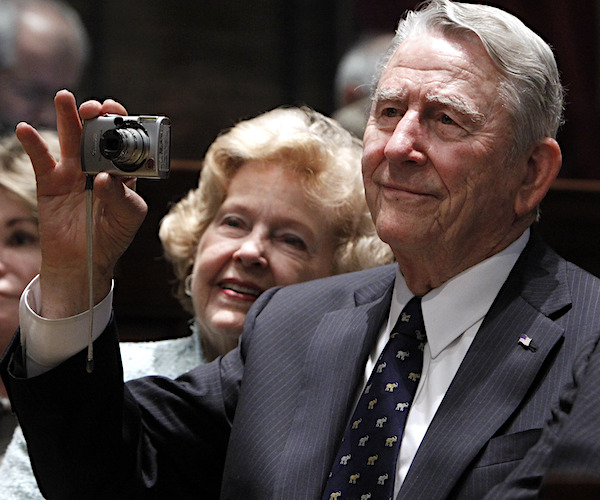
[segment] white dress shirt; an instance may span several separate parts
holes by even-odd
[[[423,355],[423,370],[413,402],[409,412],[400,448],[396,471],[394,499],[397,494],[429,426],[448,388],[467,352],[484,318],[527,243],[530,233],[529,228],[522,236],[501,252],[468,269],[422,297],[422,309],[427,339]],[[413,296],[408,287],[399,269],[396,277],[388,321],[382,329],[377,343],[367,362],[364,377],[365,386],[376,363],[403,308]]]

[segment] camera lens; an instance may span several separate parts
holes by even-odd
[[[129,172],[133,172],[147,160],[149,148],[149,138],[143,129],[131,128],[119,128],[106,131],[101,137],[99,143],[100,152],[106,158],[110,160],[120,169]]]

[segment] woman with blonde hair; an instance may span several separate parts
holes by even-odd
[[[205,158],[198,187],[172,208],[162,222],[159,234],[167,257],[172,261],[178,281],[176,294],[184,308],[194,315],[194,330],[200,334],[205,360],[211,360],[236,346],[248,308],[260,294],[268,288],[366,268],[391,262],[392,256],[388,246],[377,237],[365,200],[360,167],[363,144],[336,122],[311,109],[304,108],[278,108],[238,124],[218,137],[209,148]]]
[[[5,135],[0,140],[0,355],[5,351],[19,323],[19,298],[26,285],[39,273],[41,261],[37,215],[36,181],[29,158],[14,135]],[[4,384],[0,380],[0,463],[16,423],[16,419],[10,411],[10,406]],[[58,138],[53,132],[40,132],[55,155],[59,155]]]

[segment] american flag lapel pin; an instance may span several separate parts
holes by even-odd
[[[521,334],[518,342],[526,349],[530,350],[534,352],[536,351],[536,348],[532,340],[528,335],[523,333],[524,334]]]

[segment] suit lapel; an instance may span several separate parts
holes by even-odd
[[[293,432],[281,457],[283,462],[279,470],[284,471],[285,476],[280,483],[282,499],[293,484],[293,491],[303,490],[308,498],[320,496],[322,487],[330,470],[330,466],[346,426],[348,415],[355,401],[357,387],[362,381],[366,360],[373,346],[381,325],[388,315],[395,270],[392,265],[389,275],[372,286],[362,288],[355,293],[355,306],[325,313],[313,338],[310,348],[311,355],[304,366],[303,378],[305,385],[294,415]],[[299,457],[298,452],[307,456]]]
[[[403,484],[400,495],[401,499],[418,498],[447,498],[458,480],[485,445],[509,418],[525,398],[538,372],[553,348],[563,335],[563,331],[549,316],[570,305],[570,293],[566,285],[565,264],[533,234],[531,240],[493,304],[447,392],[424,438]],[[525,349],[518,340],[523,333],[534,339],[536,350]],[[431,477],[444,477],[445,481],[431,481]]]

